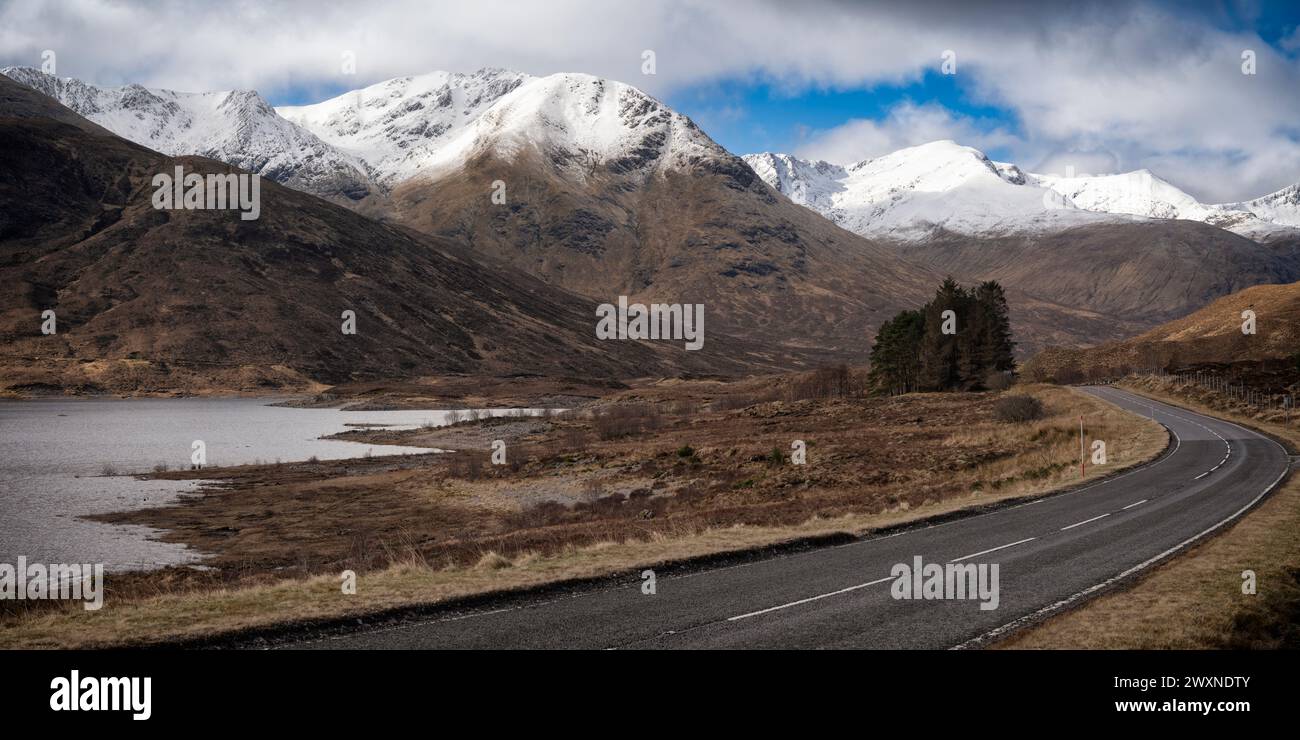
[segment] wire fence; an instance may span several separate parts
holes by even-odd
[[[1291,424],[1295,415],[1294,408],[1296,399],[1294,394],[1274,392],[1251,386],[1243,380],[1216,372],[1200,370],[1192,371],[1170,372],[1163,369],[1136,371],[1133,374],[1168,378],[1182,388],[1195,386],[1224,395],[1231,400],[1254,409],[1256,413],[1275,417],[1284,424]]]

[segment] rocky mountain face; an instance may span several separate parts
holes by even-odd
[[[479,116],[505,95],[534,80],[530,75],[499,69],[485,69],[469,74],[438,72],[393,79],[349,92],[317,104],[276,108],[279,116],[322,140],[338,151],[364,162],[377,181],[388,187],[426,171],[440,160],[439,152],[460,133],[475,124]]]
[[[72,78],[59,78],[29,67],[6,67],[0,73],[57,100],[72,111],[130,141],[169,156],[195,155],[210,158],[256,174],[297,190],[344,201],[360,201],[378,190],[364,161],[331,146],[307,130],[284,119],[255,91],[188,93],[132,85],[116,88],[100,88]]]
[[[243,220],[237,210],[171,210],[154,208],[152,178],[180,167],[197,174],[239,173],[228,165],[197,157],[169,157],[116,137],[28,87],[0,78],[0,247],[0,279],[7,286],[0,301],[0,390],[79,388],[86,391],[245,390],[448,373],[620,377],[687,372],[737,372],[763,365],[710,326],[703,351],[686,353],[679,343],[597,340],[595,302],[469,252],[456,242],[376,222],[320,199],[268,182],[261,183],[259,219]],[[56,312],[57,334],[41,333],[45,310]],[[355,312],[356,334],[342,331],[344,311]]]
[[[381,83],[360,95],[377,109],[401,111],[404,123],[387,128],[358,128],[346,96],[315,106],[280,110],[326,140],[376,162],[392,163],[375,171],[393,189],[374,215],[458,240],[553,282],[604,301],[625,293],[637,300],[705,302],[710,319],[729,334],[771,347],[770,361],[787,366],[866,356],[875,328],[899,309],[921,304],[943,275],[916,266],[911,257],[839,228],[772,192],[745,163],[716,144],[689,119],[630,86],[581,74],[522,79],[495,70],[467,76],[436,75]],[[1100,340],[1137,325],[1012,289],[1013,319],[1024,352],[1058,341]],[[492,93],[509,88],[480,112],[475,112]],[[429,97],[446,103],[430,110]]]
[[[796,365],[821,359],[865,357],[874,327],[930,290],[937,277],[793,204],[766,187],[741,160],[729,154],[688,120],[632,87],[584,75],[558,75],[529,82],[505,96],[445,146],[424,174],[393,187],[389,217],[420,230],[466,241],[473,247],[565,287],[607,302],[623,294],[638,300],[705,304],[709,320],[728,334],[770,346],[773,362]]]
[[[995,278],[1006,285],[1022,354],[1053,344],[1089,344],[1132,335],[1250,284],[1300,279],[1300,230],[1289,225],[1297,206],[1293,188],[1247,203],[1206,206],[1151,174],[1062,178],[1033,174],[952,142],[936,142],[842,167],[776,153],[735,157],[710,139],[691,120],[629,85],[577,73],[535,77],[496,68],[466,74],[437,72],[378,83],[317,104],[276,109],[250,104],[233,120],[216,112],[237,93],[186,94],[126,88],[106,91],[21,70],[15,73],[121,135],[166,153],[201,153],[258,170],[283,184],[329,198],[373,219],[436,235],[595,300],[706,304],[710,326],[755,350],[757,361],[787,368],[866,356],[875,328],[899,309],[918,305],[946,273],[966,282]],[[223,131],[270,131],[255,144],[241,143]]]
[[[533,78],[496,69],[465,75],[439,73],[385,82],[317,105],[282,109],[280,121],[313,137],[344,160],[364,162],[367,175],[385,192],[352,205],[360,213],[463,243],[484,257],[501,260],[601,302],[615,302],[623,294],[633,302],[704,303],[709,328],[763,348],[763,361],[787,368],[866,356],[875,326],[925,295],[940,278],[788,202],[762,183],[742,161],[723,150],[687,118],[631,86],[576,73]]]

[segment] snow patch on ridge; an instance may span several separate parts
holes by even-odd
[[[53,98],[80,115],[126,139],[169,156],[196,155],[208,157],[245,169],[299,190],[322,194],[341,194],[354,198],[364,197],[372,187],[363,161],[338,151],[313,134],[282,119],[256,91],[233,91],[189,93],[147,88],[135,84],[112,88],[100,88],[73,78],[59,78],[28,67],[6,67],[0,73]]]
[[[1273,236],[1300,227],[1300,184],[1246,203],[1207,205],[1146,170],[1112,175],[1057,176],[1027,173],[1014,164],[994,162],[977,150],[948,141],[936,141],[841,167],[823,162],[809,162],[784,154],[762,153],[744,157],[764,181],[796,202],[816,210],[847,229],[863,235],[921,240],[939,228],[966,234],[1036,233],[1092,223],[1146,218],[1196,220],[1254,238]]]
[[[1039,187],[1027,185],[1027,176],[1015,165],[993,162],[978,150],[945,140],[899,150],[890,154],[841,167],[822,162],[812,163],[785,155],[764,154],[746,155],[745,159],[768,184],[857,234],[919,240],[940,229],[962,233],[1009,233],[1058,229],[1118,218],[1085,211]]]
[[[557,74],[539,78],[498,70],[482,70],[470,76],[437,72],[418,78],[391,80],[317,105],[278,109],[282,115],[370,163],[381,182],[390,183],[458,168],[477,154],[488,152],[510,160],[530,147],[579,177],[594,164],[610,165],[617,171],[651,171],[687,166],[703,157],[730,156],[688,119],[630,85],[583,74]]]

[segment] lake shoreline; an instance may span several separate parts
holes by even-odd
[[[337,408],[366,411],[404,410],[439,410],[453,408],[569,407],[590,402],[610,393],[626,389],[648,379],[597,380],[529,375],[441,375],[421,377],[356,381],[331,386],[322,384],[294,384],[262,388],[233,385],[194,387],[182,384],[136,387],[91,387],[75,384],[11,383],[0,389],[0,402],[57,399],[194,399],[201,398],[270,400],[274,405],[295,408]]]
[[[177,505],[196,490],[208,490],[232,471],[262,466],[292,471],[295,464],[429,454],[430,449],[365,439],[348,433],[433,428],[450,422],[455,412],[442,409],[354,410],[274,406],[262,398],[232,397],[160,398],[46,398],[0,403],[0,488],[5,491],[0,519],[0,560],[22,556],[50,562],[99,562],[111,570],[147,569],[194,562],[197,552],[182,543],[170,542],[159,530],[112,519],[112,514]],[[482,413],[502,414],[508,411],[497,409]]]

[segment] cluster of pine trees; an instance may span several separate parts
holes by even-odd
[[[881,327],[872,348],[869,383],[874,393],[889,394],[918,391],[983,390],[993,377],[1009,378],[1016,369],[1005,292],[998,282],[989,281],[967,290],[948,277],[939,288],[933,300],[920,309],[902,312]]]

